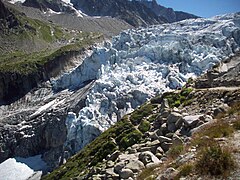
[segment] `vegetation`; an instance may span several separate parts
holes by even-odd
[[[198,161],[197,160],[196,168],[199,172],[203,174],[220,175],[225,175],[231,170],[234,168],[234,163],[233,158],[231,153],[228,149],[220,147],[221,146],[216,143],[212,144],[208,147],[206,147],[201,151],[199,155],[200,157]]]
[[[182,177],[186,177],[187,176],[194,171],[194,165],[189,163],[183,165],[178,169],[180,169],[178,174],[174,179],[174,180],[178,180]]]
[[[62,28],[51,23],[43,22],[39,20],[30,18],[24,15],[16,10],[13,10],[14,13],[18,21],[18,26],[14,29],[10,29],[8,33],[4,34],[3,32],[0,36],[4,40],[3,44],[7,44],[12,48],[1,51],[0,64],[0,72],[7,72],[23,74],[30,74],[35,72],[42,71],[42,69],[45,64],[59,56],[64,55],[71,51],[78,51],[82,48],[87,46],[91,44],[98,39],[101,35],[96,33],[78,32],[79,31],[72,32],[68,30]]]
[[[150,128],[151,125],[149,124],[151,123],[146,120],[144,120],[142,121],[141,122],[138,128],[138,129],[143,133],[147,132]]]
[[[101,163],[103,159],[107,157],[107,155],[112,153],[119,148],[123,150],[137,142],[141,139],[142,135],[139,131],[135,129],[135,128],[128,119],[129,118],[125,117],[113,126],[103,133],[98,137],[91,143],[85,147],[77,154],[68,160],[68,162],[53,172],[49,175],[42,178],[45,179],[67,179],[71,178],[76,177],[82,172],[87,173],[87,166],[96,166]]]
[[[178,157],[183,151],[184,150],[184,146],[182,144],[180,145],[176,145],[171,147],[168,151],[168,153],[169,157],[174,158]]]
[[[157,179],[155,178],[151,178],[151,175],[155,174],[153,173],[154,171],[158,166],[152,166],[154,167],[145,168],[140,174],[137,178],[137,180],[144,180],[148,179],[146,180]]]
[[[210,146],[213,142],[214,144],[214,138],[218,138],[227,137],[231,135],[234,131],[234,129],[228,122],[224,122],[221,120],[216,121],[218,122],[213,123],[205,128],[200,132],[194,135],[193,138],[192,144],[201,148],[201,147],[205,147]]]
[[[178,107],[182,104],[184,105],[182,106],[186,106],[190,104],[191,104],[191,97],[190,99],[189,95],[192,91],[192,88],[184,88],[178,93],[171,93],[166,96],[167,99],[170,107],[172,108],[174,107]]]
[[[148,103],[144,105],[143,105],[139,108],[137,109],[131,114],[130,119],[133,124],[136,125],[140,124],[141,121],[145,118],[151,115],[152,113],[153,115],[153,110],[158,106],[155,104]]]

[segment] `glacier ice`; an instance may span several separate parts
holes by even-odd
[[[111,42],[107,42],[101,47],[96,47],[91,55],[84,60],[79,66],[70,73],[67,73],[58,79],[52,82],[55,90],[74,89],[84,85],[87,82],[94,80],[95,82],[87,96],[86,102],[86,106],[77,114],[70,111],[66,122],[68,129],[68,139],[65,145],[70,146],[75,151],[79,150],[122,117],[125,114],[130,112],[150,98],[158,94],[183,86],[189,77],[194,77],[201,74],[210,68],[215,64],[239,50],[240,40],[240,14],[236,13],[207,19],[202,18],[187,20],[170,24],[166,24],[124,31],[119,35],[113,38]]]

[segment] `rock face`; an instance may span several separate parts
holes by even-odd
[[[47,63],[42,67],[37,72],[29,74],[23,74],[8,72],[0,72],[0,104],[8,104],[17,100],[22,97],[34,88],[38,87],[41,83],[50,79],[56,77],[62,73],[67,70],[68,67],[73,65],[74,63],[73,61],[77,58],[79,58],[84,54],[85,48],[83,48],[78,51],[79,52],[75,51],[67,52],[68,53],[58,55],[52,60]]]
[[[42,155],[42,159],[48,164],[49,171],[63,163],[65,159],[72,155],[70,150],[65,148],[64,144],[65,144],[67,137],[67,127],[66,125],[67,109],[72,109],[73,112],[78,111],[85,105],[80,102],[86,98],[86,92],[91,86],[91,84],[73,93],[65,92],[53,93],[50,85],[46,84],[45,87],[42,87],[34,91],[30,92],[21,99],[10,105],[1,106],[0,111],[1,116],[0,121],[0,142],[1,146],[0,157],[0,163],[10,157],[26,157],[38,155]],[[91,138],[89,133],[89,141],[97,137],[95,136]]]
[[[207,73],[196,80],[195,85],[196,88],[206,88],[222,86],[229,87],[234,86],[238,86],[240,85],[240,81],[238,77],[239,76],[240,68],[239,59],[240,61],[240,52],[238,52],[233,56],[231,57],[226,59],[225,61],[218,64],[213,68],[208,71]]]
[[[188,19],[193,19],[198,18],[198,16],[184,12],[179,11],[175,11],[171,8],[167,8],[158,4],[156,0],[150,0],[152,1],[146,0],[141,0],[141,4],[142,3],[147,7],[150,9],[158,16],[164,17],[169,23],[183,20]]]
[[[0,2],[0,32],[2,33],[6,33],[10,30],[9,29],[13,28],[18,27],[19,23],[19,22],[12,12],[6,7],[2,1],[2,0]]]
[[[82,1],[75,0],[70,1],[72,2],[75,8],[81,10],[88,15],[93,16],[107,16],[116,17],[124,20],[128,23],[136,27],[162,23],[167,21],[163,18],[158,16],[143,4],[137,1],[119,0],[100,0],[96,1],[92,0],[80,0]]]
[[[22,4],[25,6],[36,8],[40,9],[42,11],[46,11],[44,12],[51,10],[55,12],[61,12],[75,15],[83,17],[85,15],[78,11],[70,5],[61,0],[50,1],[48,0],[27,0]]]

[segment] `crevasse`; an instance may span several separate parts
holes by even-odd
[[[195,19],[187,20],[171,24],[166,24],[149,27],[130,30],[123,32],[118,36],[114,37],[111,42],[106,42],[103,47],[96,48],[91,55],[84,60],[83,63],[69,74],[65,74],[60,78],[52,83],[55,90],[70,89],[76,88],[91,80],[95,80],[94,84],[87,96],[86,102],[86,106],[76,114],[70,111],[66,121],[68,131],[68,136],[66,145],[76,152],[82,148],[119,119],[125,114],[130,112],[153,96],[175,88],[182,87],[189,77],[194,77],[201,74],[225,58],[233,54],[239,49],[240,41],[240,13],[221,16],[217,16],[210,19]]]

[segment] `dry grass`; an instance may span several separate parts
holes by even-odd
[[[216,143],[211,145],[208,147],[206,147],[198,153],[199,158],[196,164],[196,168],[199,173],[209,175],[209,174],[213,176],[218,176],[220,175],[226,177],[229,173],[230,171],[234,169],[235,165],[232,154],[232,151],[229,149],[225,147],[222,147],[218,144]]]

